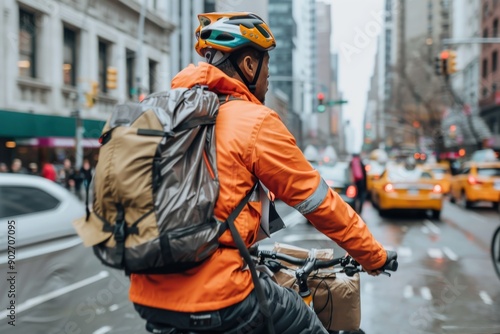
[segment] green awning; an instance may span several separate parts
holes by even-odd
[[[76,122],[75,118],[69,117],[46,115],[34,114],[29,113],[0,110],[0,137],[9,138],[26,138],[49,137],[75,137]],[[83,138],[99,138],[101,131],[105,124],[104,120],[96,120],[84,119],[83,122],[84,131]]]

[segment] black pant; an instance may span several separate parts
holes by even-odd
[[[175,328],[200,333],[219,333],[242,334],[256,333],[261,334],[266,333],[266,319],[261,312],[255,291],[253,291],[246,299],[237,304],[217,311],[194,313],[188,313],[176,312],[134,304],[135,308],[142,318],[152,323],[161,324]],[[260,279],[268,301],[276,334],[324,334],[328,333],[314,312],[308,308],[299,295],[293,290],[279,286],[264,274]]]
[[[355,183],[357,190],[357,198],[359,201],[359,210],[358,214],[361,214],[363,206],[365,200],[367,195],[366,192],[365,181],[363,180],[359,180],[361,181],[355,181]]]

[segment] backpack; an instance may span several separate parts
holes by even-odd
[[[203,86],[196,86],[192,88],[179,88],[147,96],[142,102],[116,105],[99,138],[101,145],[94,176],[94,196],[92,213],[87,207],[87,215],[73,223],[85,246],[93,246],[94,253],[104,265],[125,270],[126,274],[135,273],[148,274],[181,272],[198,265],[213,254],[219,246],[218,239],[228,227],[228,223],[217,221],[213,215],[219,192],[219,186],[216,159],[214,126],[220,103],[225,97],[220,97]],[[251,190],[228,218],[234,220],[250,198]]]

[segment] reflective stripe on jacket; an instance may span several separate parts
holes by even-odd
[[[197,84],[207,85],[214,92],[230,95],[238,99],[223,104],[220,108],[216,123],[217,166],[220,184],[220,193],[215,209],[215,216],[220,220],[224,221],[245,195],[259,180],[279,199],[298,210],[321,231],[345,249],[368,269],[380,268],[385,262],[385,252],[379,243],[375,240],[362,220],[335,192],[331,190],[312,167],[297,146],[294,138],[275,112],[261,104],[240,81],[230,78],[216,68],[201,62],[198,66],[190,65],[173,79],[172,88],[193,86]],[[181,274],[157,275],[131,275],[130,299],[134,302],[148,306],[184,312],[196,312],[220,309],[242,301],[253,289],[250,272],[242,269],[244,265],[238,250],[234,248],[231,233],[227,231],[219,238],[222,245],[213,256],[198,267]],[[256,240],[261,214],[261,202],[252,201],[242,211],[234,224],[249,247]]]

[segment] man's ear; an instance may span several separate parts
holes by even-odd
[[[247,55],[248,56],[244,56],[240,64],[240,67],[243,73],[246,77],[249,82],[252,82],[255,75],[256,65],[254,62],[253,58],[251,56]]]

